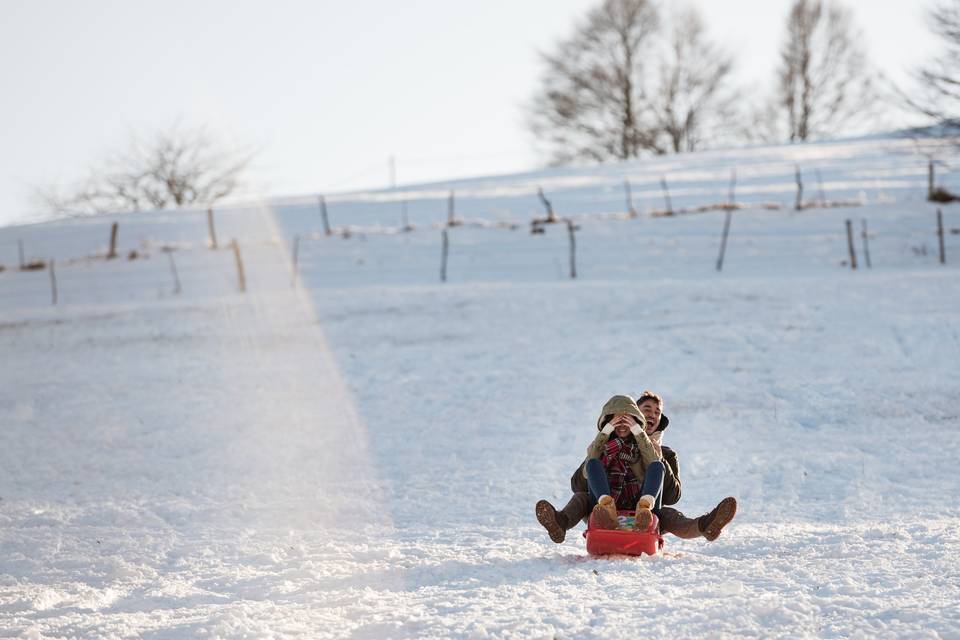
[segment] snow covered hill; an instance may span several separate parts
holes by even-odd
[[[960,234],[958,205],[942,206],[947,264],[940,265],[935,206],[925,202],[928,148],[904,140],[864,140],[704,153],[588,169],[566,169],[325,198],[333,235],[325,236],[316,198],[292,198],[215,212],[219,245],[238,240],[247,292],[241,294],[234,251],[209,249],[205,212],[139,214],[0,229],[0,352],[5,355],[0,385],[0,637],[514,637],[611,638],[641,626],[644,637],[960,637],[960,477],[954,464],[960,444]],[[562,504],[602,403],[613,393],[637,394],[646,387],[663,393],[671,423],[663,440],[680,453],[684,512],[698,516],[727,494],[739,497],[741,512],[717,542],[668,538],[664,556],[638,559],[590,559],[577,529],[554,546],[532,516],[538,498]],[[665,215],[664,180],[675,212],[728,203],[735,169],[734,209],[722,271],[716,270],[724,210]],[[575,221],[576,280],[570,278],[570,235],[564,223],[530,234],[530,219],[545,215],[539,187],[560,217]],[[52,305],[51,270],[18,271],[20,245],[26,261],[55,259],[57,305]],[[452,192],[456,225],[448,230],[447,282],[440,282],[442,235]],[[112,221],[119,221],[120,258],[103,260]],[[858,269],[851,270],[845,222],[852,220]],[[794,210],[798,164],[808,208]],[[960,191],[956,173],[945,173],[942,185]],[[627,216],[626,180],[638,217]]]

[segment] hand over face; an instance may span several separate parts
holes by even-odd
[[[611,423],[614,427],[614,432],[618,438],[626,438],[631,432],[631,426],[636,424],[635,418],[628,414],[623,413],[621,414],[616,414],[611,421]]]

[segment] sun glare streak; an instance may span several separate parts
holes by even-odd
[[[298,276],[287,289],[253,297],[258,316],[277,319],[279,325],[284,318],[302,318],[309,329],[301,333],[309,339],[310,367],[303,375],[291,375],[285,383],[300,390],[294,396],[306,399],[304,406],[289,408],[304,420],[307,438],[311,433],[328,445],[322,448],[323,458],[313,461],[314,469],[320,469],[320,484],[315,488],[319,510],[311,515],[318,517],[317,523],[327,527],[366,526],[375,522],[377,527],[393,527],[387,506],[382,501],[384,482],[374,461],[369,430],[358,410],[356,401],[347,387],[325,333],[310,290]],[[259,217],[268,230],[271,243],[281,258],[276,267],[286,269],[292,278],[292,252],[273,208],[262,201],[258,207]],[[284,277],[271,278],[276,289],[284,288]],[[320,379],[311,379],[311,374],[316,374]]]

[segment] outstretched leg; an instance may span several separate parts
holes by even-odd
[[[683,539],[692,539],[701,537],[702,533],[698,525],[698,519],[686,517],[683,513],[676,509],[671,507],[662,507],[659,514],[660,522],[660,531],[665,534],[668,533]]]
[[[735,516],[737,508],[737,503],[734,497],[726,497],[712,511],[698,518],[688,518],[682,512],[670,507],[663,507],[660,512],[660,528],[662,533],[670,533],[680,538],[689,539],[704,537],[710,541],[715,540],[720,534],[722,530]]]

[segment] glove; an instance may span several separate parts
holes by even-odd
[[[601,432],[605,435],[610,435],[614,430],[614,425],[611,423],[613,422],[609,422],[602,428]]]
[[[631,433],[638,439],[640,435],[644,431],[643,427],[639,424],[635,422],[630,428]]]

